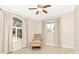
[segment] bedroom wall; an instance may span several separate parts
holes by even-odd
[[[60,24],[61,22],[61,34],[60,32],[61,36],[61,43],[62,47],[65,47],[74,48],[74,11],[70,11],[72,12],[69,12],[55,16],[54,16],[50,18],[53,19],[53,17],[61,17],[60,22],[61,20]],[[42,33],[42,21],[38,20],[28,20],[28,43],[30,43],[30,42],[33,38],[34,33],[35,34]],[[0,34],[0,43],[3,43],[1,42],[1,38],[2,36],[1,37],[2,34],[1,32]],[[78,29],[77,32],[77,40],[79,36],[78,35]],[[2,22],[3,21],[0,21],[0,25]],[[0,16],[1,16],[1,12],[0,11]],[[3,30],[1,29],[0,29],[0,31]],[[78,20],[76,21],[78,22]],[[78,27],[78,23],[77,24]],[[78,42],[77,46],[78,44],[79,44]],[[0,45],[1,48],[1,44]],[[1,28],[1,25],[0,27]],[[1,17],[0,17],[0,18],[1,18]],[[79,47],[79,46],[78,46],[78,47]]]
[[[72,12],[66,13],[61,15],[62,19],[61,17],[61,28],[62,32],[61,30],[62,34],[61,32],[62,38],[62,42],[61,40],[62,44],[62,47],[65,47],[74,48],[74,11]]]
[[[74,11],[70,11],[70,12],[65,13],[55,16],[54,16],[49,19],[52,19],[56,17],[61,17],[60,22],[61,27],[60,30],[61,28],[60,33],[61,38],[60,36],[61,40],[60,38],[61,43],[60,43],[62,47],[73,48],[74,48]],[[38,20],[29,20],[28,23],[28,39],[29,43],[28,41],[29,44],[32,39],[33,39],[33,35],[38,33],[42,33],[42,21]]]
[[[42,33],[42,21],[34,20],[28,20],[28,45],[30,43],[33,38],[33,35],[36,34]]]
[[[54,17],[61,17],[60,22],[61,27],[60,28],[60,42],[62,43],[60,43],[62,47],[73,48],[74,48],[74,10],[66,13],[65,13],[55,16]],[[52,18],[53,19],[53,16]]]
[[[79,5],[77,5],[75,11],[75,44],[76,52],[79,53]]]

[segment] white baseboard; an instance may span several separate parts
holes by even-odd
[[[62,46],[60,47],[69,48],[73,48],[74,50],[74,47],[72,46]]]
[[[50,43],[46,43],[45,45],[47,45],[54,46],[54,45]]]
[[[15,51],[23,48],[20,47],[12,50]]]
[[[61,45],[63,46],[59,46],[65,48],[70,48],[75,49],[75,47],[73,46],[69,46]],[[58,45],[54,45],[50,43],[45,43],[45,45],[53,46],[57,46]]]

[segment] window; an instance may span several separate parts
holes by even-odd
[[[47,23],[47,32],[54,32],[55,23],[54,22],[51,22]]]
[[[12,37],[13,35],[13,41],[18,41],[16,40],[22,39],[22,21],[19,19],[14,17],[13,20],[13,32]]]
[[[20,27],[22,27],[22,21],[17,18],[14,17],[13,19],[14,23],[13,21],[13,26]]]
[[[18,39],[21,39],[22,37],[22,29],[17,29],[17,35]]]

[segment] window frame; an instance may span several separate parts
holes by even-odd
[[[15,40],[14,39],[12,39],[13,41],[21,40],[22,38],[21,39],[18,39],[18,34],[17,34],[18,33],[18,29],[20,29],[23,30],[22,26],[21,27],[15,26],[13,25],[13,29],[15,29],[16,36],[15,37],[16,39]],[[17,19],[22,21],[20,18],[17,17],[13,17],[13,21],[14,21],[14,18],[17,18]],[[12,37],[15,38],[13,37],[13,33],[12,33]],[[22,22],[23,23],[23,22]],[[13,23],[14,24],[14,23]]]
[[[55,22],[49,22],[46,24],[47,28],[47,32],[54,32],[55,24]],[[50,25],[48,29],[48,23]],[[54,24],[53,27],[52,29],[52,24]]]

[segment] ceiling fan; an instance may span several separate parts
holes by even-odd
[[[37,9],[36,16],[39,12],[43,11],[41,12],[48,13],[48,12],[44,9],[52,6],[50,5],[43,5],[45,6],[41,5],[37,5],[37,8],[29,8],[29,10],[33,10]]]

